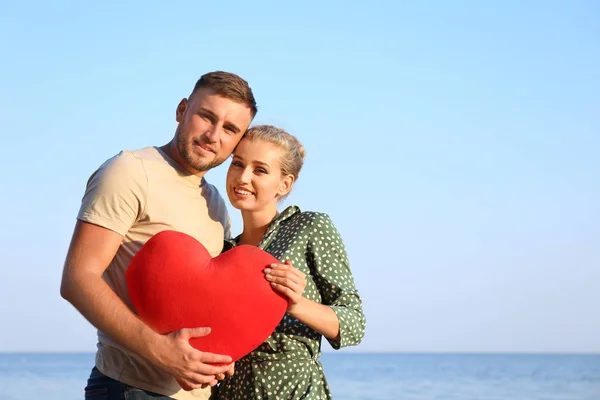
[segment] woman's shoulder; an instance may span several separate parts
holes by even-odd
[[[297,223],[305,226],[312,227],[316,229],[321,228],[328,228],[333,226],[332,220],[328,213],[319,211],[302,211],[296,206],[297,212],[292,216],[292,220]]]
[[[325,221],[331,219],[327,213],[316,211],[302,211],[297,205],[293,205],[286,208],[281,214],[284,219],[289,219],[297,221],[307,222],[311,223]]]
[[[330,215],[326,212],[320,211],[309,210],[307,211],[302,211],[301,214],[305,216],[309,219],[320,222],[325,221],[331,221],[331,219]]]

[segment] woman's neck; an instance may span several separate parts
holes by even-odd
[[[258,211],[242,211],[243,225],[243,231],[237,244],[244,244],[258,246],[266,231],[269,225],[277,215],[277,208],[275,207]]]

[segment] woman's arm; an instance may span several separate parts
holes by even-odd
[[[310,300],[302,296],[306,284],[306,280],[304,274],[294,267],[289,260],[284,264],[272,264],[270,268],[265,269],[266,277],[271,283],[274,289],[286,296],[289,300],[289,304],[287,313],[321,334],[331,340],[339,341],[339,322],[336,314],[331,307]]]
[[[284,265],[279,264],[266,273],[273,277],[269,280],[275,284],[274,288],[279,291],[290,299],[290,314],[326,337],[334,349],[359,344],[364,336],[366,321],[362,307],[362,302],[354,282],[343,240],[327,214],[315,213],[311,229],[311,234],[308,243],[308,261],[314,281],[322,297],[322,304],[311,301],[301,296],[306,284],[303,274],[288,263]]]

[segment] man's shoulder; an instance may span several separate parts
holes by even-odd
[[[164,156],[161,150],[153,145],[146,147],[134,150],[127,150],[121,151],[131,157],[138,159],[145,160],[164,160]]]
[[[224,199],[220,194],[218,189],[203,178],[202,181],[202,196],[205,198],[209,214],[213,220],[216,220],[221,222],[224,228],[224,237],[228,239],[231,235],[231,225],[230,218],[226,203]]]
[[[203,195],[206,199],[209,205],[213,207],[217,206],[218,207],[226,207],[225,201],[216,186],[210,183],[206,179],[202,178],[202,189]]]
[[[121,150],[117,153],[107,159],[102,163],[102,167],[104,167],[115,164],[125,164],[133,162],[137,162],[145,157],[149,152],[151,148],[147,148],[136,150]]]
[[[125,164],[130,163],[139,163],[140,161],[151,160],[164,160],[159,151],[156,147],[150,146],[144,148],[133,150],[122,150],[118,153],[106,161],[106,163],[121,163]]]
[[[208,192],[214,195],[222,198],[219,191],[216,186],[209,182],[204,178],[202,178],[202,188]]]
[[[141,172],[144,170],[144,165],[154,162],[167,163],[157,148],[152,146],[135,150],[122,150],[118,153],[104,162],[99,169],[104,170],[117,170],[121,172],[127,172],[132,173],[136,171]]]

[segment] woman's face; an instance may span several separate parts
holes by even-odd
[[[227,174],[226,185],[227,194],[233,207],[243,211],[259,211],[271,207],[275,208],[278,198],[290,192],[293,182],[293,176],[283,174],[280,167],[284,150],[279,146],[266,141],[243,138],[236,148]]]

